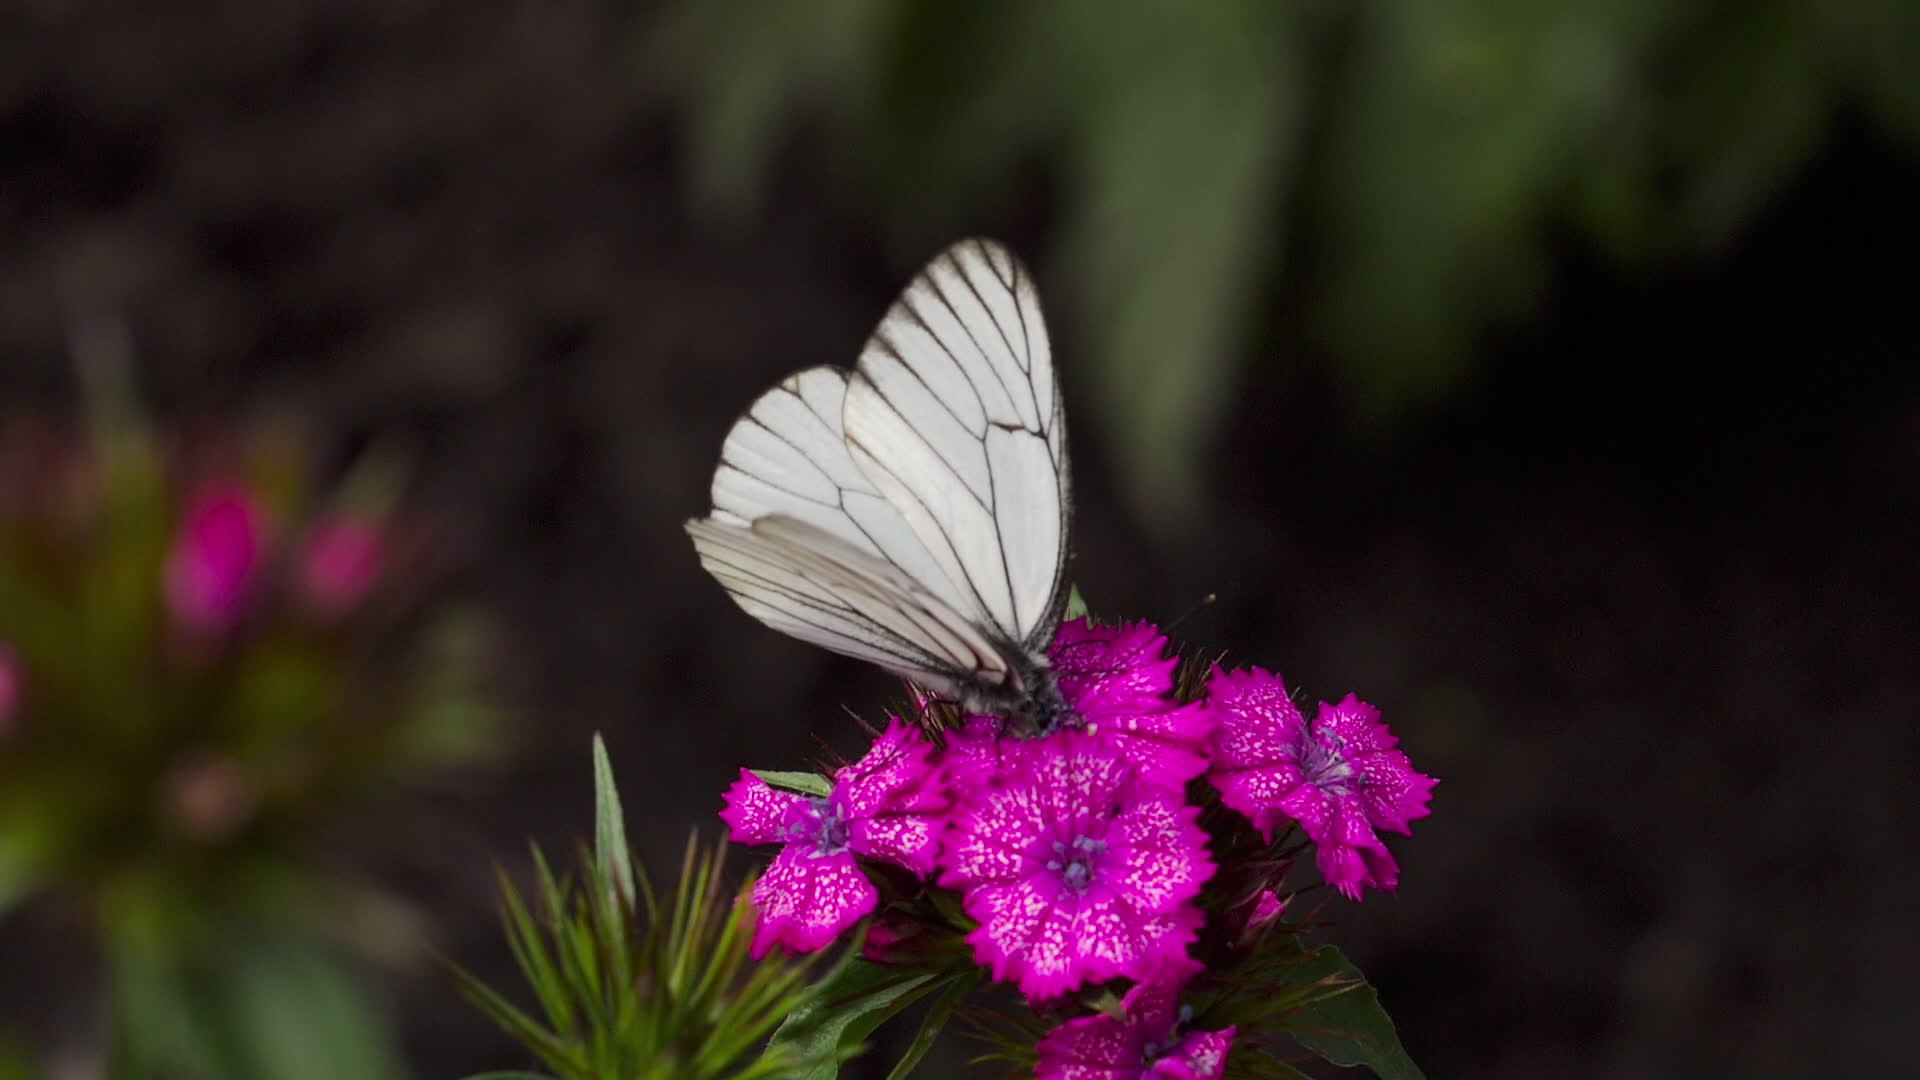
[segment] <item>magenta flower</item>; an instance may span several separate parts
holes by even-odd
[[[267,524],[265,511],[251,492],[239,486],[222,484],[205,487],[190,499],[165,564],[164,587],[168,607],[177,622],[191,631],[205,633],[225,630],[240,618],[265,555]]]
[[[1180,794],[1144,780],[1120,750],[1081,733],[1064,732],[1036,741],[998,740],[999,770],[990,782],[969,792],[954,814],[941,884],[962,890],[965,910],[981,925],[969,936],[978,962],[990,966],[996,979],[1014,979],[1029,999],[1049,998],[1115,976],[1139,977],[1151,965],[1184,953],[1202,919],[1191,900],[1213,871],[1195,809],[1183,804]]]
[[[1178,659],[1167,655],[1167,638],[1146,622],[1102,627],[1085,618],[1062,624],[1049,651],[1062,694],[1077,718],[1074,725],[1118,749],[1148,782],[1176,788],[1207,770],[1206,746],[1216,719],[1202,703],[1182,704],[1171,699]]]
[[[23,671],[15,653],[5,642],[0,642],[0,735],[4,735],[13,729],[23,694]]]
[[[386,563],[387,545],[381,528],[360,517],[337,515],[319,519],[308,531],[299,558],[299,577],[302,593],[313,610],[326,617],[338,617],[356,609],[380,577]]]
[[[1224,672],[1216,668],[1209,680],[1209,699],[1220,720],[1214,735],[1212,780],[1226,804],[1242,813],[1270,841],[1277,826],[1296,820],[1314,844],[1322,876],[1350,899],[1358,899],[1365,886],[1392,891],[1397,883],[1397,864],[1375,830],[1410,833],[1410,822],[1426,815],[1434,779],[1414,771],[1374,708],[1351,694],[1336,707],[1322,703],[1311,725],[1291,700],[1279,676],[1263,670]]]
[[[1120,1003],[1120,1015],[1101,1014],[1069,1021],[1050,1031],[1037,1047],[1036,1080],[1217,1080],[1235,1036],[1235,1027],[1211,1031],[1184,1031],[1188,1011],[1177,1004],[1181,988],[1201,965],[1184,959],[1168,964],[1128,992]]]
[[[727,808],[721,814],[737,843],[785,843],[751,894],[760,919],[751,955],[762,958],[776,943],[795,953],[823,948],[873,910],[879,894],[858,865],[856,855],[890,861],[924,876],[932,872],[948,805],[941,771],[929,762],[932,746],[896,718],[862,759],[837,771],[830,795],[817,797],[776,790],[745,770],[726,795]]]
[[[961,729],[946,733],[945,746],[940,759],[959,799],[965,794],[983,789],[1008,767],[1004,762],[1009,754],[1017,754],[1018,740],[1001,738],[1004,722],[997,716],[975,715],[964,718]]]

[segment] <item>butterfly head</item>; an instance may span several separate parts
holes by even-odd
[[[1029,660],[1015,667],[1018,678],[1016,684],[989,694],[977,694],[969,703],[968,712],[1000,716],[1003,721],[1002,731],[1025,738],[1040,738],[1065,730],[1080,730],[1084,721],[1066,700],[1051,668],[1044,663]]]

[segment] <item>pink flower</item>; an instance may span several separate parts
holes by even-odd
[[[759,922],[751,955],[762,958],[776,943],[794,952],[812,952],[830,943],[874,909],[879,894],[858,865],[856,855],[894,862],[923,876],[932,872],[948,804],[940,771],[928,761],[933,747],[896,717],[864,758],[837,771],[830,795],[817,797],[776,790],[745,770],[726,796],[727,808],[721,814],[737,843],[758,844],[781,842],[785,845],[752,891]]]
[[[1215,1080],[1221,1075],[1236,1032],[1233,1027],[1212,1031],[1183,1031],[1188,1018],[1178,1004],[1180,989],[1201,966],[1185,958],[1166,965],[1128,992],[1121,1001],[1119,1015],[1101,1014],[1069,1021],[1050,1031],[1037,1047],[1036,1080]]]
[[[1168,956],[1183,956],[1202,918],[1191,901],[1213,870],[1194,808],[1186,806],[1178,793],[1145,781],[1119,750],[1082,733],[1064,732],[1035,741],[998,740],[999,768],[989,783],[975,789],[956,811],[944,858],[941,884],[962,890],[964,908],[980,925],[969,937],[978,961],[991,967],[996,980],[1015,979],[1029,999],[1049,998],[1115,976],[1135,977]]]
[[[1207,770],[1206,745],[1216,719],[1203,703],[1182,704],[1171,699],[1178,659],[1167,655],[1167,638],[1146,622],[1101,627],[1084,618],[1063,624],[1049,652],[1062,694],[1077,718],[1074,725],[1118,749],[1148,782],[1177,788]]]
[[[300,553],[299,578],[303,596],[314,610],[325,617],[339,617],[356,609],[377,581],[386,565],[387,545],[381,528],[363,518],[345,515],[323,517],[310,527]]]
[[[1277,825],[1296,820],[1316,846],[1318,864],[1325,879],[1353,900],[1368,886],[1391,892],[1397,884],[1397,864],[1375,830],[1410,833],[1410,822],[1426,815],[1434,779],[1414,771],[1374,708],[1351,694],[1336,707],[1322,703],[1311,725],[1291,700],[1279,676],[1263,670],[1223,672],[1216,668],[1209,680],[1209,699],[1220,720],[1214,735],[1212,780],[1227,805],[1246,815],[1269,841]]]
[[[23,672],[16,653],[4,643],[0,641],[0,736],[13,729],[23,695]]]
[[[164,587],[169,609],[178,623],[192,631],[206,633],[222,631],[232,626],[242,614],[265,554],[267,524],[265,512],[253,494],[240,486],[221,484],[203,488],[190,499],[165,564]]]
[[[1009,754],[1017,754],[1018,740],[1000,736],[1005,723],[998,716],[975,715],[966,717],[958,731],[948,731],[941,760],[958,796],[983,789],[1007,767],[1005,760]]]

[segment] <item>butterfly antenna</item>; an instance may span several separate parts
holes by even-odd
[[[1165,629],[1169,631],[1175,629],[1202,609],[1216,603],[1218,599],[1217,593],[1209,592],[1201,597],[1191,604],[1180,614],[1166,624]]]

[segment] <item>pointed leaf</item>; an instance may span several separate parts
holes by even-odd
[[[623,811],[604,741],[597,732],[593,739],[593,764],[595,795],[595,858],[603,877],[621,890],[618,902],[631,906],[636,895],[630,850],[624,827]]]
[[[798,1075],[797,1080],[837,1080],[840,1061],[853,1053],[878,1026],[937,986],[935,973],[915,974],[855,959],[833,973],[820,996],[793,1013],[774,1035],[769,1051],[786,1043],[798,1048],[801,1058],[822,1063]]]
[[[758,778],[770,786],[780,789],[824,798],[830,795],[832,790],[831,781],[817,773],[800,771],[749,770]]]
[[[1235,1050],[1229,1059],[1237,1073],[1253,1080],[1314,1080],[1308,1075],[1289,1063],[1265,1053],[1256,1051],[1250,1056],[1243,1056],[1243,1051]]]
[[[1073,620],[1087,616],[1089,612],[1087,604],[1077,585],[1070,587],[1068,598],[1063,615],[1064,620]]]
[[[383,1016],[352,969],[324,946],[292,940],[282,942],[263,940],[245,947],[222,989],[228,994],[219,1023],[244,1053],[248,1066],[243,1074],[301,1080],[353,1077],[371,1080],[402,1075],[403,1069]]]
[[[933,1004],[914,1039],[888,1076],[888,1080],[906,1080],[929,1051],[948,1022],[956,1008],[978,985],[979,977],[976,971],[954,976],[945,991]]]
[[[1364,976],[1332,945],[1315,950],[1306,966],[1353,985],[1346,991],[1311,1003],[1290,1017],[1289,1031],[1303,1045],[1335,1065],[1368,1068],[1383,1080],[1422,1080],[1423,1074],[1401,1045],[1396,1030]]]

